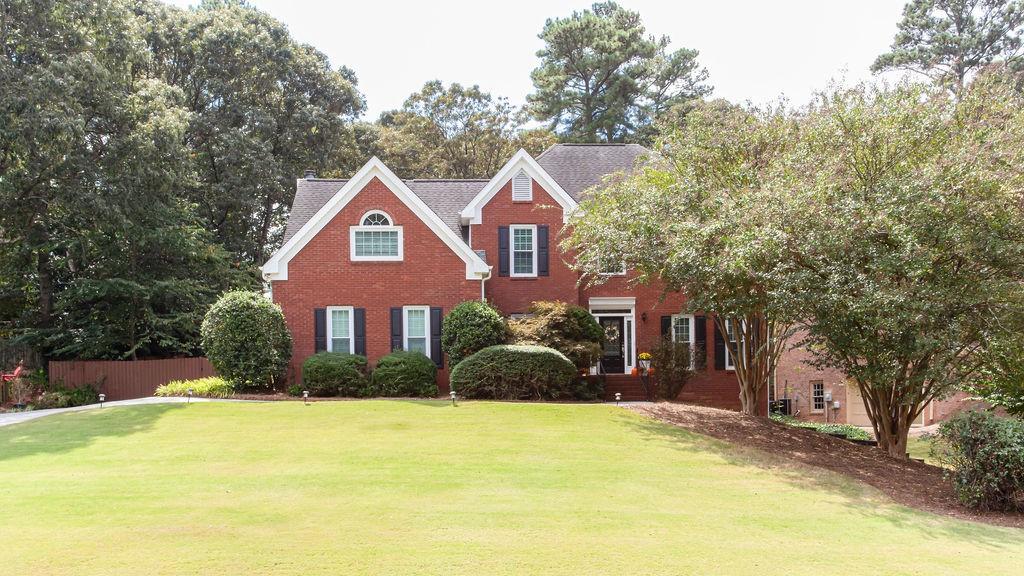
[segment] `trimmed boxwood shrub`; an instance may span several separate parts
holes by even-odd
[[[469,398],[512,400],[529,399],[535,400],[568,398],[572,396],[574,382],[578,375],[574,364],[561,353],[549,347],[527,345],[499,345],[485,348],[462,361],[451,371],[450,380],[453,389],[461,396]]]
[[[579,369],[590,368],[601,355],[604,332],[600,325],[590,312],[579,306],[559,301],[536,301],[529,308],[530,316],[520,319],[509,321],[509,327],[513,341],[518,344],[533,344],[550,347],[562,353]]]
[[[370,394],[375,396],[394,397],[435,397],[439,394],[436,379],[437,368],[433,361],[419,352],[395,351],[379,359],[375,368],[372,372]]]
[[[958,414],[940,425],[938,439],[932,446],[932,453],[948,471],[947,476],[951,480],[958,499],[966,506],[975,509],[1013,511],[1024,510],[1024,421],[1014,418],[999,417],[987,412],[968,411]]]
[[[445,317],[442,324],[441,345],[449,359],[450,365],[454,366],[470,355],[486,347],[507,343],[508,331],[504,320],[496,309],[488,303],[477,301],[466,301],[455,306]]]
[[[284,316],[280,308],[261,294],[247,291],[234,291],[223,294],[207,313],[201,327],[202,348],[219,375],[230,382],[235,389],[258,388],[271,388],[283,381],[292,352],[292,340],[286,326]]]
[[[368,386],[367,369],[367,360],[364,356],[337,352],[321,352],[310,357],[303,363],[303,388],[309,391],[310,395],[322,397],[336,396],[357,397],[366,395]]]

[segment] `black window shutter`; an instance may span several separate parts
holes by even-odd
[[[498,244],[499,276],[509,276],[510,253],[509,234],[509,227],[505,226],[498,227]]]
[[[430,344],[431,358],[438,368],[443,368],[443,353],[441,347],[442,307],[430,307],[430,325],[431,329],[430,340]]]
[[[671,316],[665,315],[661,316],[660,327],[660,333],[662,338],[672,338],[671,327]]]
[[[706,337],[707,328],[706,317],[702,315],[697,315],[694,322],[695,336],[695,367],[699,369],[704,367],[706,360]]]
[[[364,356],[366,356],[366,325],[365,308],[354,308],[354,354]]]
[[[549,276],[549,226],[540,224],[537,228],[537,247],[538,253],[537,257],[538,267],[538,276]]]
[[[725,370],[725,356],[726,350],[724,338],[716,321],[714,325],[714,368],[717,370]]]
[[[326,350],[326,308],[318,308],[314,310],[314,352],[321,352]]]
[[[403,309],[400,307],[394,307],[390,309],[391,323],[391,350],[394,351],[403,349]]]

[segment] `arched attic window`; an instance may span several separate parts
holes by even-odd
[[[403,257],[403,234],[402,227],[393,225],[393,220],[387,213],[377,210],[373,210],[364,214],[359,221],[359,225],[350,227],[350,256],[352,261],[401,261]]]

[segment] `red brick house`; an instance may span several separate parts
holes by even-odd
[[[372,159],[349,180],[327,180],[308,175],[299,180],[282,248],[262,267],[275,301],[282,306],[295,343],[290,377],[300,379],[302,361],[319,350],[338,350],[367,355],[371,363],[396,348],[421,350],[439,366],[439,386],[447,393],[448,365],[440,346],[441,318],[461,301],[484,298],[506,315],[523,314],[534,300],[561,300],[589,308],[608,335],[602,363],[609,376],[608,391],[634,397],[641,391],[639,380],[630,376],[639,352],[646,350],[664,334],[689,342],[707,355],[706,370],[684,388],[681,399],[727,408],[739,408],[738,386],[721,334],[702,314],[684,314],[685,296],[673,293],[664,298],[659,286],[629,286],[629,270],[611,272],[605,284],[590,288],[578,286],[579,276],[567,264],[571,257],[558,251],[557,238],[587,190],[609,174],[630,170],[647,150],[635,144],[554,145],[535,159],[521,149],[489,180],[401,180],[378,159]]]

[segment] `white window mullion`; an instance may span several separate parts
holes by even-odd
[[[403,310],[403,349],[407,351],[419,351],[429,358],[431,356],[430,341],[431,328],[430,323],[430,311],[429,306],[405,306]]]
[[[537,225],[510,225],[509,230],[510,239],[509,264],[511,276],[516,277],[537,277]]]
[[[353,307],[334,306],[326,308],[327,324],[326,329],[327,335],[326,350],[333,352],[339,352],[354,353],[354,311]]]

